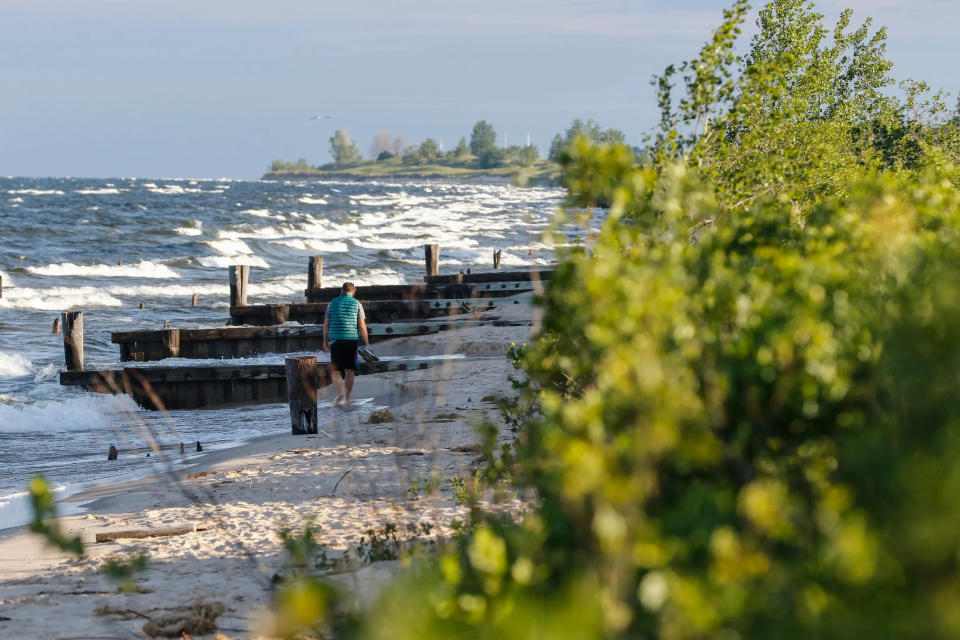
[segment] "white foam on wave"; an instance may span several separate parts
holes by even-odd
[[[14,378],[26,375],[30,373],[32,369],[32,363],[28,360],[18,354],[0,352],[0,378]]]
[[[167,184],[158,186],[156,185],[149,186],[145,184],[144,186],[153,193],[159,195],[177,195],[201,193],[216,194],[221,194],[225,192],[225,188],[213,189],[205,189],[197,187],[184,187],[178,184]],[[196,184],[196,181],[190,181],[189,184]]]
[[[286,218],[283,215],[271,213],[269,209],[247,209],[239,212],[239,213],[262,218],[268,218],[282,220]]]
[[[202,221],[198,220],[190,220],[183,223],[183,226],[174,229],[174,232],[179,235],[186,236],[197,236],[203,234]]]
[[[64,195],[65,191],[53,189],[49,190],[35,189],[17,189],[15,190],[8,190],[8,194],[17,195]]]
[[[206,242],[207,246],[218,254],[225,256],[235,256],[245,254],[253,254],[252,249],[243,240],[236,238],[223,238],[223,232],[218,232],[218,239]]]
[[[75,190],[74,193],[82,195],[116,195],[121,193],[121,190],[116,188],[95,188],[93,189],[83,189]]]
[[[271,241],[271,244],[282,245],[298,251],[313,251],[327,253],[341,253],[349,251],[349,247],[345,242],[335,241],[330,242],[313,239],[287,239],[281,240]]]
[[[21,203],[23,202],[23,198],[19,197],[17,197],[9,199],[9,202],[14,203]]]
[[[72,263],[66,263],[52,264],[40,267],[27,267],[26,270],[36,275],[53,276],[115,277],[149,278],[154,279],[169,279],[180,278],[179,274],[166,265],[159,262],[148,260],[143,260],[137,263],[118,265],[101,264],[85,265],[79,265]]]
[[[139,410],[134,401],[127,396],[93,395],[84,395],[61,401],[53,401],[27,405],[14,405],[0,404],[0,433],[27,433],[48,432],[55,434],[63,432],[96,430],[106,428],[124,428],[125,419]]]
[[[298,199],[298,203],[299,202],[303,204],[316,205],[320,205],[327,204],[327,200],[323,198],[317,198],[306,195]]]
[[[224,268],[235,265],[245,265],[264,268],[268,268],[271,266],[264,259],[258,256],[243,254],[238,255],[224,256],[211,256],[201,257],[197,259],[201,266],[212,268]]]
[[[42,289],[23,287],[16,287],[4,292],[4,296],[0,300],[0,308],[8,308],[53,311],[60,311],[78,308],[119,307],[123,305],[122,301],[107,293],[103,288],[90,286],[79,287],[57,287]]]

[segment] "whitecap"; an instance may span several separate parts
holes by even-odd
[[[18,189],[16,190],[8,190],[8,194],[23,195],[64,195],[65,191],[53,189],[52,190],[32,189]]]
[[[121,190],[114,188],[100,188],[98,189],[83,189],[75,190],[74,193],[84,195],[114,195],[119,194]]]
[[[102,307],[122,307],[122,301],[105,292],[100,287],[84,286],[82,287],[57,287],[45,289],[18,287],[4,292],[4,296],[0,300],[0,308],[10,308],[36,310],[60,311],[78,308],[84,309]]]
[[[316,198],[308,196],[303,196],[297,201],[303,204],[320,205],[327,204],[327,200],[322,198]]]
[[[52,264],[40,267],[26,267],[27,271],[38,275],[51,276],[118,277],[166,279],[179,278],[179,274],[166,265],[155,261],[143,260],[137,263],[114,265],[103,264],[81,265],[70,263]]]
[[[190,220],[183,223],[184,226],[174,229],[174,232],[179,235],[186,236],[195,236],[203,234],[202,225],[202,221],[198,220]]]
[[[52,434],[74,431],[89,431],[107,428],[122,428],[127,418],[139,410],[132,399],[124,395],[115,396],[107,395],[84,395],[61,401],[55,401],[26,405],[0,405],[0,433],[25,433],[48,432]]]
[[[0,378],[14,378],[26,375],[32,371],[32,363],[28,360],[18,354],[13,353],[9,354],[0,352]]]
[[[312,239],[287,239],[272,241],[271,244],[286,246],[298,251],[313,251],[327,253],[341,253],[349,251],[349,247],[345,242],[335,241],[330,242]]]
[[[268,268],[271,266],[265,260],[257,256],[251,255],[234,255],[230,256],[209,256],[197,258],[201,266],[214,268],[224,268],[235,265],[246,265],[256,267]]]

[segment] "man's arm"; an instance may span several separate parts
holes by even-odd
[[[329,334],[329,317],[325,317],[323,327],[323,351],[330,351]]]
[[[358,329],[364,346],[369,346],[369,339],[365,319],[361,318],[358,318]]]

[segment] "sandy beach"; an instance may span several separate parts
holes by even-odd
[[[368,531],[394,525],[402,539],[415,529],[421,539],[449,535],[452,520],[466,516],[466,508],[457,501],[450,478],[471,478],[478,462],[479,449],[475,426],[482,421],[501,422],[494,398],[510,392],[508,376],[515,372],[503,355],[511,342],[527,342],[532,328],[487,326],[392,341],[376,346],[381,355],[462,354],[468,358],[447,360],[439,367],[401,374],[381,374],[358,377],[354,398],[371,400],[348,410],[320,409],[320,434],[292,437],[288,423],[276,424],[276,435],[260,438],[240,447],[208,454],[186,469],[140,480],[92,488],[69,498],[86,506],[87,513],[60,518],[61,526],[83,538],[88,553],[80,560],[44,547],[37,537],[21,529],[0,535],[0,638],[144,638],[144,625],[201,603],[221,603],[224,612],[217,619],[218,632],[230,638],[255,637],[285,559],[278,532],[283,526],[298,531],[312,520],[321,531],[320,542],[327,551],[331,577],[360,605],[375,597],[379,586],[400,566],[398,561],[367,562],[356,548]],[[150,558],[150,568],[135,577],[136,589],[125,593],[98,571],[108,558],[125,557],[142,552]],[[193,531],[181,535],[96,542],[96,535],[108,532],[186,527]],[[490,317],[530,320],[529,295],[519,303],[499,307]],[[393,421],[369,423],[369,406],[388,407]],[[321,402],[332,400],[332,388],[321,390]],[[523,506],[516,500],[505,507],[519,511]],[[501,423],[501,439],[512,437]],[[349,549],[349,562],[340,561]]]

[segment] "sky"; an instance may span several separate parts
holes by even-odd
[[[338,129],[347,129],[365,154],[375,133],[384,129],[412,144],[431,136],[452,149],[479,119],[487,119],[510,144],[525,143],[527,136],[542,149],[576,117],[594,118],[605,127],[620,128],[636,145],[651,128],[657,116],[650,78],[668,65],[692,57],[720,21],[726,1],[691,0],[303,0],[0,0],[0,175],[100,177],[260,177],[272,160],[306,158],[312,165],[330,161],[328,138]],[[960,88],[954,65],[960,53],[954,27],[960,23],[960,0],[819,0],[818,7],[833,21],[844,5],[888,28],[888,50],[897,78],[914,77],[955,94]],[[313,114],[329,114],[331,119],[309,121]]]

